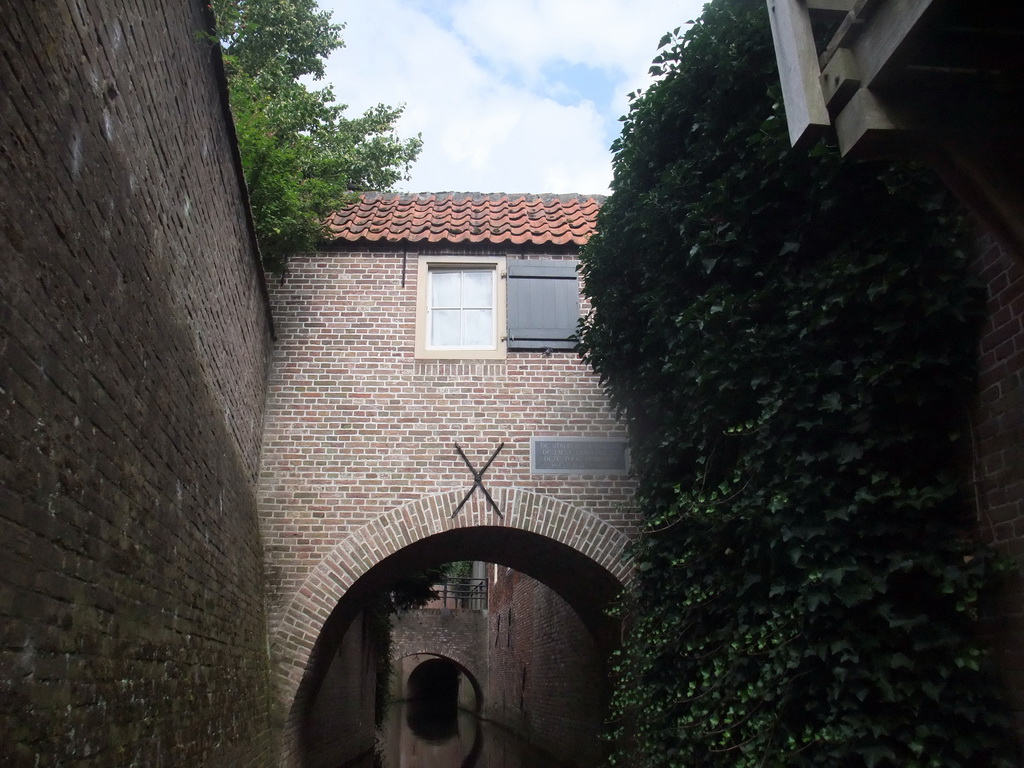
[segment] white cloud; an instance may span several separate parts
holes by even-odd
[[[456,0],[446,4],[431,0],[380,0],[372,4],[321,0],[321,5],[347,26],[344,35],[347,46],[330,58],[327,75],[339,100],[357,112],[379,102],[407,105],[400,127],[402,135],[422,134],[425,148],[408,181],[399,186],[410,191],[551,192],[604,193],[610,180],[609,145],[620,129],[616,119],[628,109],[624,94],[649,82],[647,71],[661,34],[698,14],[703,0],[524,0],[516,4],[479,0]]]
[[[463,0],[453,5],[454,26],[479,54],[513,69],[534,72],[553,62],[561,61],[584,64],[621,73],[628,73],[649,63],[655,54],[658,41],[663,33],[685,21],[685,7],[695,5],[677,0],[646,0],[642,2],[625,2],[621,0],[521,0],[515,3],[496,3],[491,0]]]

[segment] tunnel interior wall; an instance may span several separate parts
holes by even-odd
[[[307,721],[306,750],[308,768],[336,768],[372,750],[374,742],[374,724],[376,677],[376,655],[373,641],[365,620],[365,614],[360,613],[345,634],[313,702]]]
[[[273,765],[277,756],[270,741],[269,685],[262,563],[255,496],[267,362],[272,341],[262,275],[257,263],[219,67],[209,40],[205,5],[198,2],[105,3],[98,0],[58,0],[52,3],[4,4],[0,45],[0,339],[0,762],[11,766]]]
[[[488,683],[483,715],[558,758],[579,766],[597,765],[602,761],[598,735],[602,728],[608,693],[606,669],[607,660],[589,632],[569,605],[544,584],[514,570],[496,566],[497,579],[491,586],[488,625]]]

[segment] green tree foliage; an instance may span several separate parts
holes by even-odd
[[[594,311],[581,327],[581,348],[629,425],[646,529],[634,551],[640,572],[624,619],[631,623],[617,663],[613,764],[693,767],[1016,766],[1005,728],[1007,720],[972,636],[978,595],[993,572],[992,559],[970,542],[971,514],[962,494],[963,425],[973,386],[974,338],[980,303],[945,195],[929,176],[843,160],[823,142],[808,152],[789,148],[765,6],[756,0],[715,0],[685,36],[668,35],[653,72],[663,76],[633,102],[615,149],[613,193],[600,212],[599,233],[584,250],[582,269]]]
[[[213,0],[228,74],[232,109],[259,242],[266,267],[279,272],[290,253],[313,249],[322,238],[324,217],[354,198],[353,190],[386,190],[405,177],[421,148],[421,138],[399,139],[394,129],[403,109],[378,105],[357,118],[344,117],[345,106],[336,104],[331,88],[309,89],[301,78],[322,79],[325,57],[342,46],[341,25],[331,23],[329,13],[318,10],[315,0]]]
[[[445,564],[443,567],[447,577],[458,578],[472,578],[472,574],[473,561],[456,561]]]

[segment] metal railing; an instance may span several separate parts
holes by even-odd
[[[483,610],[487,608],[487,578],[459,577],[448,577],[438,588],[438,594],[443,608],[456,608],[472,610]]]

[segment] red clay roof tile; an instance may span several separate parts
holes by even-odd
[[[356,204],[332,214],[327,221],[330,236],[335,240],[360,241],[455,243],[503,243],[545,245],[584,244],[595,231],[597,212],[604,199],[600,196],[560,195],[441,193],[434,194],[364,193]]]

